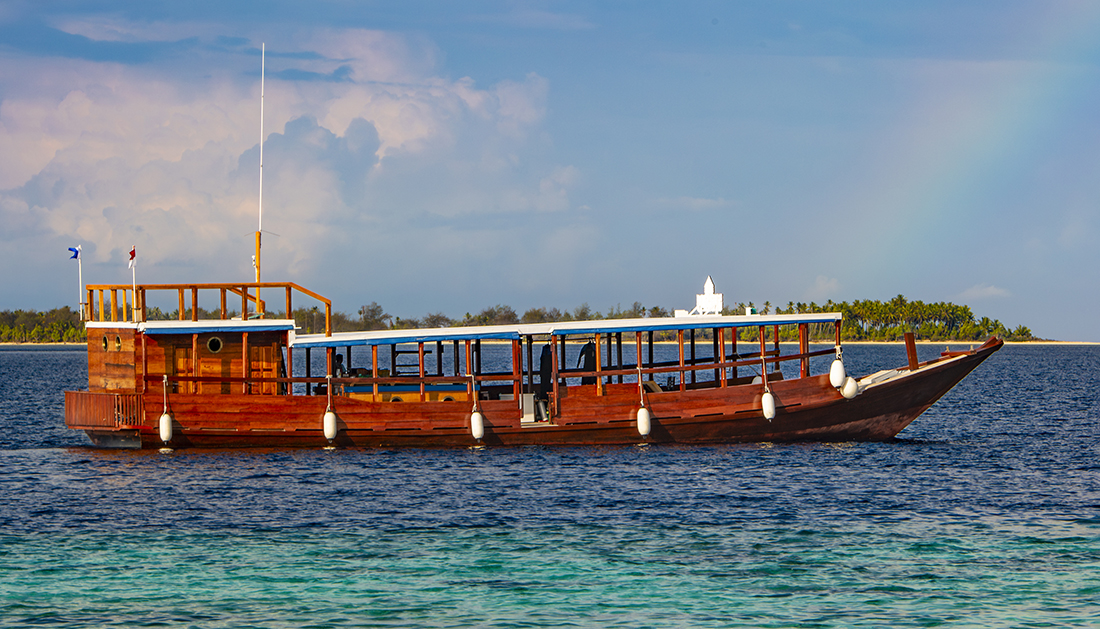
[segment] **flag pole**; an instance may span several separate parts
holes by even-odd
[[[136,283],[136,243],[130,253],[130,268],[132,271],[132,302],[133,316],[132,321],[137,323],[138,319]]]
[[[80,312],[81,321],[91,320],[85,317],[85,306],[84,297],[85,293],[82,278],[82,259],[81,255],[82,247],[83,246],[79,245],[74,248],[70,247],[69,249],[73,254],[70,259],[77,259],[78,263],[78,305]]]
[[[258,210],[258,226],[255,236],[255,254],[254,259],[255,281],[258,285],[261,281],[261,242],[262,220],[262,190],[263,168],[264,120],[264,85],[265,63],[265,43],[262,43],[261,52],[261,100],[260,123],[259,162],[259,187]],[[255,310],[258,314],[262,314],[260,310],[260,287],[256,286],[256,297]],[[242,313],[242,319],[247,320],[247,312]]]

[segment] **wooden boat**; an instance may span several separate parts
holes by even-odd
[[[86,432],[96,446],[125,448],[250,447],[465,447],[477,445],[531,445],[889,440],[1004,344],[997,337],[970,351],[946,352],[936,359],[919,363],[911,334],[906,337],[908,364],[856,379],[843,373],[840,314],[691,316],[449,328],[333,333],[330,301],[294,283],[89,286],[85,314],[88,336],[89,390],[65,392],[65,425]],[[325,332],[298,335],[294,320],[270,317],[260,293],[285,295],[285,313],[291,313],[296,292],[324,305]],[[151,321],[146,318],[146,295],[156,290],[178,293],[180,321]],[[491,343],[503,343],[506,367],[483,371],[483,350]],[[199,320],[199,293],[220,293],[218,318]],[[676,339],[676,361],[655,361],[654,342],[657,337]],[[834,347],[810,351],[810,330],[826,328],[835,339]],[[781,353],[780,329],[797,328],[797,345],[792,353]],[[811,374],[812,357],[835,355],[828,372]],[[579,343],[589,362],[574,369],[565,361],[567,345],[574,357]],[[313,351],[324,352],[326,371],[315,375],[310,372]],[[228,317],[228,297],[239,300],[245,319]],[[304,349],[305,376],[294,376],[295,351]]]

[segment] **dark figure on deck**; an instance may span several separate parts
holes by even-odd
[[[548,344],[543,346],[540,357],[540,369],[539,367],[540,381],[537,397],[543,400],[548,399],[548,395],[553,389],[553,363],[554,357],[550,345]]]
[[[333,377],[344,377],[348,374],[343,364],[343,356],[339,354],[336,354],[334,359],[333,372]]]
[[[596,368],[596,348],[594,343],[590,341],[582,347],[578,360],[578,367],[583,371],[594,371]],[[583,384],[596,384],[597,380],[596,376],[583,376],[581,382]]]

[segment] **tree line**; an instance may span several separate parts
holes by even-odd
[[[986,317],[976,318],[969,306],[944,302],[928,303],[907,300],[900,294],[889,301],[868,300],[816,303],[789,302],[784,308],[765,301],[759,308],[752,302],[735,304],[722,309],[724,315],[743,314],[747,307],[764,314],[842,313],[842,340],[897,341],[907,332],[913,332],[918,339],[936,341],[980,341],[995,335],[1009,341],[1039,340],[1023,324],[1011,330],[997,320]],[[456,319],[436,311],[418,319],[389,315],[376,301],[361,307],[355,315],[332,312],[332,331],[350,331],[543,323],[590,320],[669,317],[673,312],[660,306],[647,307],[636,301],[626,310],[617,305],[604,312],[592,309],[586,302],[571,310],[541,307],[528,309],[521,315],[508,305],[498,304]],[[86,342],[86,334],[78,311],[67,306],[43,312],[30,310],[0,311],[0,342],[17,343]],[[324,313],[319,307],[294,309],[293,317],[303,333],[324,332]],[[833,324],[812,324],[810,328],[811,341],[833,340]],[[148,320],[174,320],[179,318],[179,310],[168,312],[155,307],[147,310]],[[739,340],[757,341],[758,328],[748,327],[739,329]],[[788,327],[780,330],[780,340],[797,340],[797,331]],[[199,319],[219,318],[219,313],[199,307]],[[657,339],[675,338],[674,333],[663,333]],[[286,313],[272,312],[269,316],[286,318]],[[191,309],[186,309],[183,318],[191,319]],[[702,338],[708,338],[709,331],[701,331]],[[239,312],[231,311],[229,317],[239,316]]]
[[[734,304],[723,309],[723,315],[743,314],[748,307],[762,314],[798,314],[838,312],[842,314],[842,339],[852,341],[898,341],[907,332],[913,332],[918,339],[936,341],[981,341],[994,335],[1013,342],[1039,340],[1022,324],[1011,330],[999,321],[986,317],[976,318],[969,306],[943,302],[910,301],[899,295],[888,301],[868,300],[816,303],[790,302],[784,307],[765,302],[758,308],[754,302]],[[571,310],[541,307],[528,309],[521,315],[510,306],[500,304],[488,307],[475,314],[467,312],[461,318],[452,318],[440,312],[430,313],[421,318],[405,318],[388,314],[376,301],[361,307],[356,316],[334,312],[332,316],[333,331],[351,331],[540,323],[587,320],[671,317],[671,310],[659,306],[647,307],[636,301],[629,308],[613,307],[606,312],[595,311],[586,302]],[[307,334],[324,331],[324,313],[316,308],[294,310],[295,321]],[[818,342],[834,339],[834,324],[812,324],[810,328],[811,339]],[[758,328],[740,328],[739,339],[748,341],[757,340]],[[780,330],[780,340],[797,340],[797,330],[788,327]],[[670,331],[659,338],[676,337]]]
[[[86,333],[78,311],[66,306],[43,312],[31,310],[0,311],[0,343],[66,343],[86,341]]]

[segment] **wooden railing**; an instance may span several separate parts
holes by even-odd
[[[150,390],[160,386],[162,382],[208,384],[230,384],[232,392],[241,392],[242,388],[250,389],[252,385],[275,384],[286,385],[282,394],[293,394],[290,387],[295,384],[305,385],[308,393],[312,385],[331,383],[337,385],[391,385],[507,382],[519,379],[521,386],[525,386],[525,375],[522,371],[518,375],[511,372],[484,372],[474,375],[423,375],[411,374],[396,376],[347,376],[328,378],[324,376],[266,377],[161,375],[148,375],[143,378]],[[603,368],[598,371],[587,371],[580,369],[558,369],[557,374],[558,379],[590,377],[606,379],[609,384],[611,378],[617,376],[636,377],[640,372],[643,378],[664,374],[700,372],[741,367],[759,367],[763,362],[772,365],[792,361],[800,361],[814,357],[835,354],[835,348],[829,348],[801,353],[778,355],[769,350],[762,355],[758,352],[730,355],[724,360],[715,361],[709,357],[700,357],[692,361],[686,360],[682,366],[677,362],[662,362],[644,366],[639,370],[636,365],[627,365],[622,368]],[[726,386],[721,379],[715,378],[713,386]]]
[[[178,320],[185,320],[187,309],[185,296],[189,294],[191,321],[198,321],[199,301],[199,291],[218,290],[220,295],[218,311],[221,319],[228,319],[227,295],[231,294],[241,298],[241,316],[248,317],[249,303],[254,306],[254,316],[263,317],[266,313],[266,302],[260,298],[260,289],[281,289],[285,291],[286,318],[293,318],[292,292],[296,290],[323,303],[325,307],[325,336],[331,336],[331,300],[294,283],[274,282],[247,283],[157,284],[131,285],[88,285],[84,316],[86,321],[109,321],[138,322],[147,320],[147,309],[146,292],[151,291],[175,291],[178,297]]]
[[[77,429],[102,427],[113,428],[121,426],[142,424],[142,395],[137,393],[129,393],[65,391],[65,422],[68,427]]]

